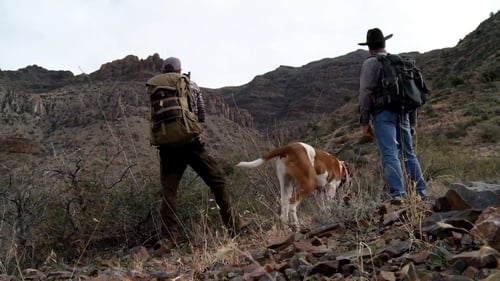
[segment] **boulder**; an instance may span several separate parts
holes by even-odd
[[[437,212],[445,212],[453,210],[482,209],[492,206],[500,206],[500,185],[481,182],[473,182],[468,184],[455,183],[450,185],[448,190],[445,196],[437,199],[434,209]]]
[[[486,244],[500,252],[500,207],[489,207],[484,210],[478,218],[474,226],[470,231],[474,239],[477,244]]]

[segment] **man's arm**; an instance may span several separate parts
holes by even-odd
[[[197,113],[199,122],[205,122],[206,114],[206,108],[205,104],[201,90],[200,90],[196,92],[197,98]]]
[[[415,111],[409,112],[409,121],[411,130],[411,134],[412,136],[416,134],[416,129],[415,129],[417,125],[417,120],[418,114],[417,110],[413,110]]]
[[[370,57],[364,61],[361,68],[360,77],[359,102],[360,122],[363,128],[363,135],[372,138],[374,137],[373,131],[370,125],[370,116],[373,106],[373,98],[377,89],[378,85],[378,79],[380,71],[379,63],[376,57]]]
[[[190,103],[191,109],[197,116],[198,117],[198,121],[201,123],[205,122],[206,113],[206,109],[201,90],[197,84],[193,81],[191,79],[190,84],[191,92],[191,96],[192,102]]]

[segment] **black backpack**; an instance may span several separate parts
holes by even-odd
[[[423,105],[426,101],[429,91],[424,82],[421,72],[415,65],[415,61],[407,58],[401,58],[399,55],[391,54],[376,56],[381,65],[381,71],[379,81],[379,93],[376,99],[376,104],[381,105],[386,109],[402,113],[407,113],[413,111]]]

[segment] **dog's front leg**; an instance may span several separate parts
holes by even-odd
[[[289,222],[289,208],[288,201],[286,200],[281,200],[281,220],[284,225],[287,225]]]
[[[299,225],[297,213],[297,209],[298,203],[289,203],[288,201],[289,205],[289,209],[291,221],[291,226],[292,230],[296,231],[299,229]]]
[[[289,224],[294,222],[293,218],[293,213],[290,212],[294,211],[291,208],[292,204],[290,204],[290,199],[292,195],[293,191],[293,187],[289,181],[288,185],[285,186],[281,195],[281,219],[284,225],[289,225]]]
[[[338,186],[340,185],[340,181],[334,180],[331,181],[331,182],[327,184],[326,189],[326,198],[328,201],[332,201],[335,199]]]
[[[317,200],[316,201],[319,207],[322,211],[326,211],[326,200],[327,202],[326,195],[327,191],[322,187],[317,190],[316,195]]]
[[[277,166],[277,174],[280,186],[280,194],[281,220],[284,225],[288,225],[289,221],[289,198],[291,197],[293,190],[291,179],[287,176],[285,167],[281,161],[278,161]]]

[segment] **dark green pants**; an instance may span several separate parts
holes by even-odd
[[[161,209],[162,227],[163,236],[173,241],[177,239],[179,220],[177,213],[177,192],[181,178],[188,165],[195,171],[210,188],[220,209],[220,214],[223,222],[231,233],[236,231],[239,221],[236,217],[231,205],[230,197],[227,191],[224,176],[221,169],[213,157],[208,154],[200,140],[197,139],[191,143],[181,146],[159,146],[160,161],[161,167],[162,201]]]

